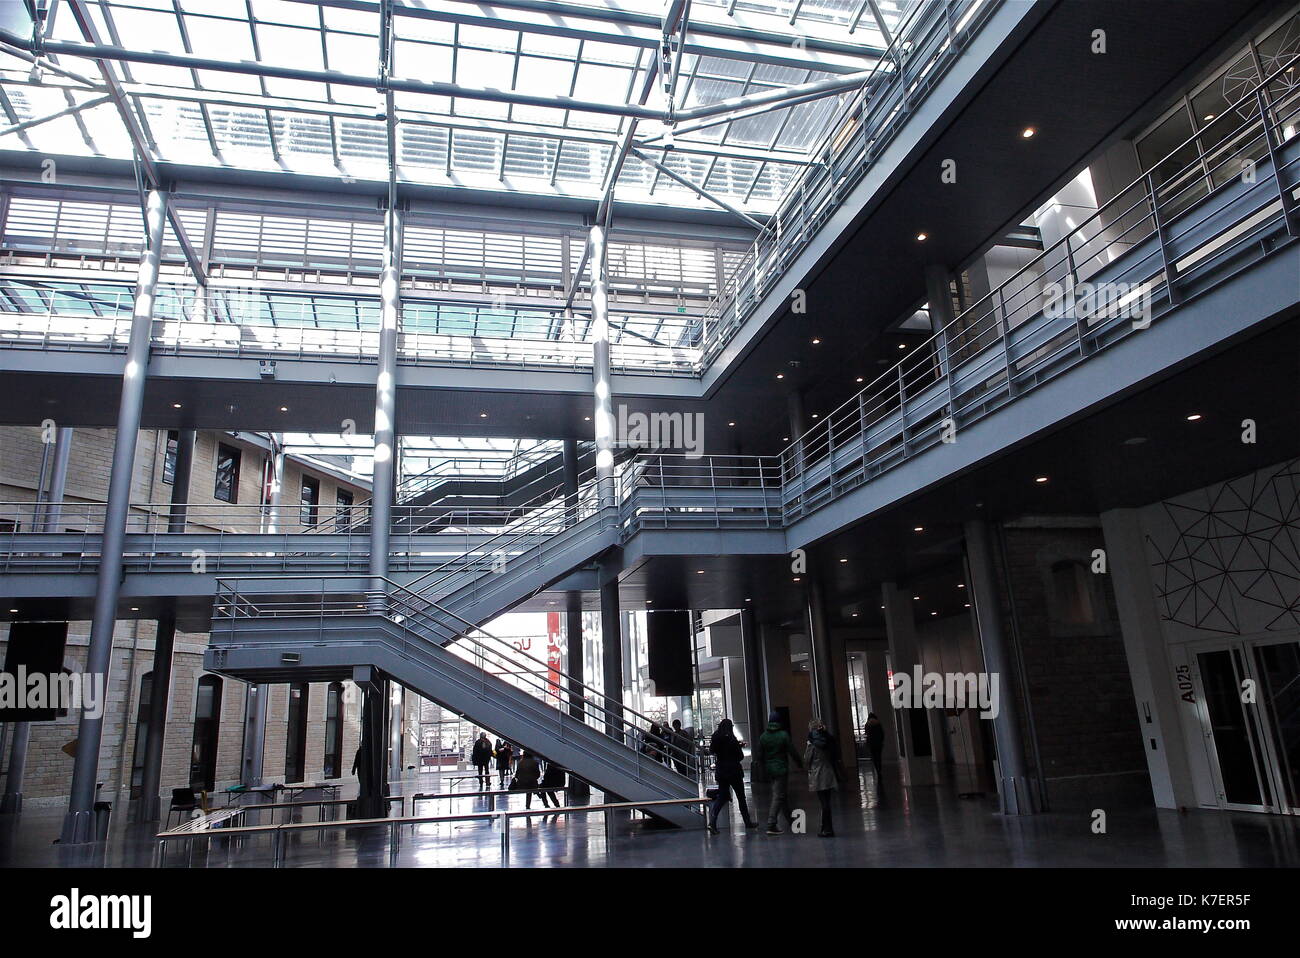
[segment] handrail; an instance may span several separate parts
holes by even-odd
[[[881,391],[881,385],[888,383],[888,394],[895,394],[894,382],[906,384],[905,372],[919,361],[913,357],[937,354],[939,346],[947,343],[951,331],[964,332],[972,317],[980,318],[980,311],[996,312],[995,303],[1005,301],[1006,292],[1027,275],[1038,276],[1033,269],[1043,263],[1050,252],[1062,249],[1071,252],[1070,241],[1084,235],[1085,227],[1092,225],[1105,213],[1112,214],[1112,221],[1118,222],[1144,204],[1142,200],[1131,204],[1117,215],[1113,215],[1133,189],[1147,189],[1153,174],[1148,172],[1135,179],[1063,237],[970,306],[916,347],[909,350],[909,355],[891,366],[850,398],[838,406],[818,424],[793,437],[788,447],[779,454],[783,476],[802,472],[802,461],[807,458],[807,446],[823,432],[829,433],[833,419],[852,407],[860,405],[864,399]],[[1234,111],[1225,111],[1149,167],[1152,171],[1176,155],[1178,151],[1204,135],[1206,130],[1234,115]],[[1300,62],[1299,53],[1255,86],[1242,99],[1253,94],[1257,96],[1289,69]],[[1242,126],[1253,128],[1256,122],[1268,137],[1266,125],[1279,125],[1261,113],[1256,121]],[[1200,156],[1188,166],[1204,166]],[[1224,158],[1225,164],[1235,157]],[[1214,189],[1221,190],[1225,183]]]

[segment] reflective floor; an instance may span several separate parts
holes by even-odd
[[[886,799],[881,801],[872,773],[866,770],[834,797],[834,838],[817,837],[819,808],[799,775],[791,779],[791,804],[807,813],[807,833],[772,836],[739,828],[739,815],[724,816],[721,834],[650,827],[643,819],[622,813],[607,830],[604,814],[551,815],[511,823],[509,862],[511,867],[960,867],[964,866],[1261,867],[1300,865],[1300,819],[1241,813],[1108,808],[1106,834],[1094,834],[1090,815],[1054,813],[1024,818],[1005,818],[996,813],[992,796],[960,799],[949,785],[904,790],[892,781],[886,769]],[[389,842],[391,829],[304,831],[285,840],[283,864],[288,867],[499,867],[504,863],[500,832],[487,820],[401,827],[395,849]],[[30,808],[21,815],[0,819],[0,867],[147,866],[156,864],[156,827],[114,824],[108,843],[74,848],[55,844],[63,816],[60,808]],[[274,861],[269,837],[198,842],[192,852],[180,845],[169,847],[164,864],[169,867],[270,867]],[[486,810],[488,798],[466,798],[420,805],[422,816]],[[394,785],[394,793],[442,790],[432,775]],[[760,823],[765,819],[767,790],[761,784],[748,790]],[[511,795],[509,808],[523,808],[523,795]],[[296,813],[300,820],[316,820],[315,809]]]

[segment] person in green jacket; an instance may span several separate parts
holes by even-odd
[[[782,832],[778,824],[778,816],[783,812],[788,820],[794,822],[788,799],[788,782],[789,766],[788,759],[792,759],[798,767],[803,768],[802,759],[794,747],[790,735],[783,729],[777,711],[769,715],[767,729],[759,738],[756,758],[762,762],[770,780],[771,798],[766,833],[771,836]]]

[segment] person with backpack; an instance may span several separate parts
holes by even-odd
[[[710,748],[715,760],[716,792],[708,808],[708,829],[713,834],[718,834],[717,821],[721,810],[729,805],[732,791],[736,796],[740,813],[746,829],[754,829],[758,824],[751,819],[744,792],[743,753],[742,743],[735,738],[732,720],[724,718],[710,740]]]
[[[818,837],[833,837],[831,798],[837,787],[840,776],[838,744],[820,718],[815,717],[809,721],[809,730],[804,760],[808,771],[809,789],[817,794],[822,813]]]
[[[782,834],[778,822],[778,817],[782,812],[792,824],[793,818],[788,798],[789,759],[793,759],[799,767],[803,767],[802,759],[794,747],[790,736],[782,726],[779,713],[774,711],[770,714],[766,731],[760,736],[756,760],[761,761],[770,781],[771,797],[766,833],[770,835]]]
[[[491,783],[491,763],[493,756],[493,750],[486,732],[481,732],[478,739],[474,743],[471,754],[471,763],[476,767],[478,779],[481,790],[486,791],[490,789]]]

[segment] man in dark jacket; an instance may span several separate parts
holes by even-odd
[[[715,772],[718,789],[708,809],[708,828],[711,833],[718,834],[717,819],[722,809],[730,804],[730,795],[734,790],[742,819],[746,829],[756,828],[757,824],[751,819],[744,792],[743,757],[742,745],[735,737],[731,720],[724,718],[711,738],[710,747],[715,760]]]
[[[486,791],[491,788],[491,764],[493,756],[493,750],[486,732],[481,732],[479,737],[474,743],[471,754],[471,762],[477,769],[477,773],[481,790]]]
[[[771,784],[771,799],[766,832],[770,835],[781,834],[777,817],[783,812],[789,821],[794,822],[788,799],[789,757],[802,769],[802,760],[792,743],[790,735],[782,727],[779,714],[775,711],[770,714],[767,729],[759,739],[755,760],[762,762]]]

